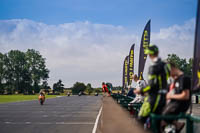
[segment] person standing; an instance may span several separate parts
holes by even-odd
[[[105,97],[106,93],[109,93],[107,85],[104,83],[106,82],[102,82],[102,91],[104,94]]]
[[[108,83],[107,81],[106,85],[108,90],[109,97],[110,96],[112,92],[112,88],[113,88],[111,83]]]
[[[138,116],[138,120],[144,124],[151,113],[161,114],[161,112],[163,108],[165,105],[166,101],[165,97],[167,92],[168,92],[168,86],[167,81],[170,75],[170,66],[166,63],[161,60],[158,55],[159,55],[159,51],[157,46],[155,45],[151,45],[146,49],[145,50],[145,54],[148,54],[152,63],[152,65],[150,65],[148,73],[148,86],[140,90],[141,89],[136,89],[134,92],[137,94],[142,94],[146,93],[148,95],[144,98],[144,102],[141,107]]]

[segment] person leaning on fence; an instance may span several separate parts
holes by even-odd
[[[190,105],[191,96],[190,92],[191,84],[191,80],[189,77],[185,76],[183,72],[178,68],[176,67],[174,63],[170,63],[171,68],[170,75],[172,77],[173,81],[170,86],[170,90],[167,94],[166,97],[167,101],[167,105],[165,106],[163,110],[162,115],[177,115],[182,112],[183,113],[185,113],[188,109]],[[175,125],[177,132],[180,132],[183,127],[184,127],[184,123],[179,122],[175,121],[162,121],[161,124],[162,128],[168,124],[166,123],[172,123]]]
[[[128,91],[127,96],[132,97],[134,98],[135,96],[134,91],[133,93],[134,89],[133,87],[132,89],[130,84],[128,87]]]
[[[102,91],[105,95],[107,91],[107,93],[109,93],[108,90],[108,88],[106,84],[104,83],[106,82],[102,82]]]
[[[158,56],[159,53],[158,48],[156,45],[150,45],[149,48],[145,49],[145,54],[148,54],[153,64],[149,67],[148,76],[148,86],[140,90],[138,89],[135,90],[135,93],[139,94],[142,93],[142,94],[147,93],[147,95],[144,99],[144,102],[141,107],[138,116],[138,120],[143,123],[145,123],[151,112],[152,113],[160,114],[162,110],[165,105],[165,96],[168,90],[167,85],[167,81],[169,77],[169,65],[161,60]]]
[[[136,89],[141,90],[147,86],[147,83],[143,80],[139,80],[138,76],[136,74],[135,73],[132,77],[134,81],[135,81],[137,85],[136,84]],[[142,103],[144,99],[144,97],[140,94],[136,94],[136,96],[133,101],[130,102],[130,104],[137,103]]]
[[[106,84],[108,91],[109,97],[111,95],[112,91],[112,84],[110,83],[106,83]]]

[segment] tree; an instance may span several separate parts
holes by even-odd
[[[90,83],[88,83],[86,87],[86,92],[90,95],[93,91],[95,89],[92,88]]]
[[[62,80],[57,81],[59,82],[53,84],[53,89],[55,93],[55,91],[58,92],[63,93],[64,91],[64,84],[62,84]]]
[[[4,94],[4,89],[5,91],[4,86],[3,80],[4,81],[5,70],[4,67],[5,69],[4,60],[4,56],[1,52],[0,55],[0,94]]]
[[[29,69],[29,73],[30,72],[33,85],[32,85],[35,92],[38,93],[40,89],[39,85],[42,79],[43,80],[47,80],[49,77],[49,71],[46,67],[45,62],[45,58],[42,58],[42,57],[39,52],[32,49],[28,49],[27,53],[26,51],[26,56],[27,64]]]
[[[77,82],[73,85],[72,90],[73,95],[74,94],[79,94],[77,93],[81,92],[85,91],[86,87],[84,83]]]
[[[44,89],[45,93],[49,93],[50,88],[51,89],[49,85],[48,87],[48,82],[46,80],[42,82],[41,89]]]
[[[8,93],[15,93],[13,92],[18,91],[19,93],[23,93],[24,91],[24,89],[29,89],[24,86],[24,82],[28,79],[31,79],[26,77],[30,74],[28,74],[28,70],[26,64],[25,53],[22,52],[18,50],[10,50],[5,58],[4,62],[6,67],[5,66],[5,71],[6,75],[5,78],[7,82],[7,87]]]
[[[167,61],[172,62],[181,70],[185,73],[184,74],[191,77],[192,75],[192,66],[193,62],[191,57],[188,61],[184,58],[185,59],[183,59],[178,56],[175,54],[169,54],[167,60]]]
[[[101,93],[102,92],[102,88],[100,86],[99,88],[95,88],[94,91],[97,93]]]
[[[0,53],[0,94],[4,94],[4,90],[9,94],[15,93],[16,91],[19,93],[24,93],[28,94],[33,93],[33,88],[35,92],[39,92],[40,88],[40,85],[41,81],[46,81],[48,78],[49,71],[46,67],[45,63],[45,59],[40,55],[40,53],[32,49],[30,49],[26,52],[22,52],[18,50],[12,50],[5,54]]]

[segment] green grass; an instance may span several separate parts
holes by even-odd
[[[6,103],[11,102],[22,101],[33,100],[37,100],[38,99],[38,95],[0,95],[0,103]],[[54,98],[59,95],[46,95],[46,99],[50,98]]]

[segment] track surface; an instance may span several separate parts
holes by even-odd
[[[91,133],[93,129],[96,118],[102,103],[101,96],[96,97],[94,96],[72,96],[68,97],[62,97],[51,99],[46,100],[42,107],[37,100],[33,101],[19,102],[14,103],[0,104],[0,133]]]

